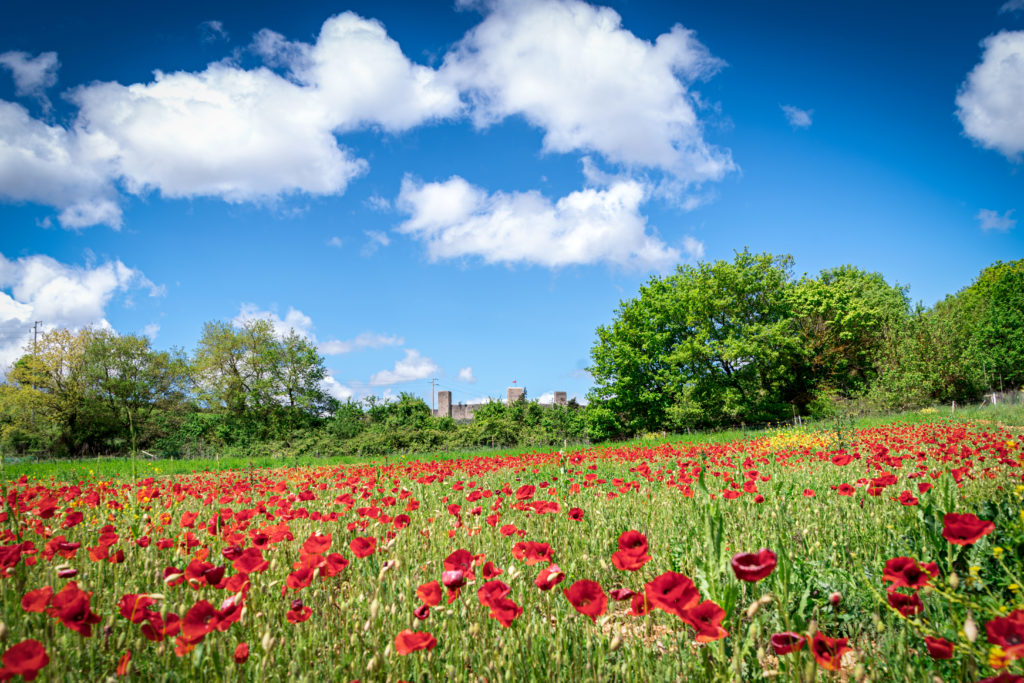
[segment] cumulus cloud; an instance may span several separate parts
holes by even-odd
[[[397,229],[426,243],[429,256],[434,260],[478,256],[488,263],[530,263],[553,267],[601,262],[659,268],[679,260],[678,252],[647,231],[646,219],[638,210],[646,195],[645,185],[633,180],[619,180],[605,189],[588,188],[573,192],[553,202],[538,192],[489,193],[456,175],[443,182],[421,183],[406,176],[396,205],[410,217]]]
[[[705,250],[703,242],[691,236],[688,235],[683,238],[683,249],[689,260],[695,261],[699,261],[703,259],[705,255]]]
[[[116,293],[147,289],[150,296],[159,296],[162,291],[140,272],[127,266],[119,260],[81,266],[64,264],[48,256],[36,255],[10,260],[0,253],[0,374],[24,352],[25,344],[31,340],[31,326],[35,320],[42,321],[45,331],[60,327],[78,329],[91,325],[102,328],[112,328],[106,318],[106,308]]]
[[[389,246],[391,241],[387,234],[381,231],[371,230],[367,230],[363,232],[367,236],[367,241],[361,251],[362,257],[368,257],[377,252],[380,248]]]
[[[690,30],[678,25],[649,43],[622,27],[618,13],[575,0],[495,1],[487,4],[487,16],[446,56],[442,73],[469,96],[473,121],[483,127],[517,114],[544,131],[543,146],[547,152],[598,152],[608,161],[633,166],[658,168],[690,183],[719,179],[735,167],[729,153],[706,143],[698,113],[699,99],[689,88],[695,81],[712,76],[724,63],[711,55]]]
[[[999,13],[1015,12],[1020,11],[1024,11],[1024,0],[1009,0],[1000,7]]]
[[[339,145],[335,135],[369,127],[397,133],[428,121],[457,114],[462,106],[456,87],[440,81],[435,70],[410,62],[380,23],[348,12],[326,20],[315,43],[290,42],[269,30],[259,33],[253,47],[267,65],[245,70],[229,60],[212,63],[199,72],[156,73],[148,83],[98,82],[72,89],[68,97],[79,109],[70,127],[51,126],[29,117],[23,108],[0,101],[0,174],[29,161],[35,178],[16,182],[12,190],[1,174],[0,191],[6,199],[50,204],[62,210],[60,220],[67,228],[102,223],[119,226],[122,218],[112,189],[115,181],[134,194],[158,191],[163,197],[217,197],[229,202],[272,201],[292,193],[324,195],[343,193],[351,180],[367,170],[367,163]]]
[[[7,68],[11,73],[15,84],[17,96],[33,96],[45,98],[44,91],[57,83],[57,71],[60,66],[56,52],[43,52],[33,58],[29,53],[19,51],[8,51],[0,55],[0,66]]]
[[[995,149],[1011,160],[1018,161],[1024,148],[1024,31],[1003,31],[982,41],[984,51],[981,62],[969,73],[956,98],[957,114],[963,126],[965,134],[987,149]]]
[[[313,331],[314,326],[311,317],[290,306],[284,318],[280,317],[275,311],[261,309],[254,303],[242,303],[239,314],[233,318],[232,323],[237,326],[242,326],[252,321],[259,320],[265,320],[271,323],[275,335],[282,338],[286,336],[292,331],[301,336],[315,342]]]
[[[322,389],[331,396],[343,402],[355,397],[355,392],[351,387],[341,384],[333,375],[329,374],[321,383]]]
[[[372,375],[369,384],[373,386],[380,386],[425,379],[438,372],[439,368],[431,359],[423,356],[416,349],[405,349],[405,357],[395,362],[393,369],[389,370],[383,370]]]
[[[375,349],[401,345],[405,342],[402,337],[395,335],[386,335],[369,332],[364,332],[349,340],[329,340],[320,345],[320,351],[326,355],[337,355],[365,349]]]
[[[474,375],[471,365],[460,369],[457,376],[459,381],[467,383],[475,383],[476,379]]]
[[[813,110],[806,110],[798,108],[794,106],[786,105],[780,105],[781,108],[789,124],[795,128],[809,128],[812,124]]]
[[[160,330],[160,325],[156,323],[151,323],[144,326],[142,331],[143,335],[147,337],[151,340],[155,340]]]
[[[976,216],[980,226],[985,231],[992,231],[1007,232],[1016,226],[1017,220],[1011,217],[1015,210],[1009,210],[1002,214],[997,211],[986,209],[981,209]]]

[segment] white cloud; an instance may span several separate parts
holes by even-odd
[[[1015,12],[1024,10],[1024,0],[1009,0],[1000,7],[999,13]]]
[[[203,42],[211,43],[223,40],[227,40],[231,37],[224,27],[222,22],[218,20],[209,20],[201,23],[198,28],[202,38]]]
[[[365,204],[371,209],[375,211],[382,212],[390,211],[391,207],[390,201],[386,198],[376,194],[370,196],[365,200]]]
[[[696,80],[712,76],[723,65],[695,37],[693,32],[677,25],[651,43],[622,28],[620,16],[612,9],[595,7],[577,0],[533,0],[511,1],[496,0],[487,4],[489,13],[446,57],[441,73],[469,95],[474,123],[483,127],[517,114],[544,131],[543,148],[550,152],[594,151],[613,163],[661,169],[691,184],[720,179],[735,167],[728,151],[715,148],[704,140],[702,123],[698,118],[699,98],[687,88]]]
[[[57,71],[60,66],[56,52],[44,52],[34,57],[25,52],[17,51],[8,51],[0,55],[0,65],[10,70],[16,87],[16,93],[20,96],[31,96],[44,97],[45,90],[57,83]]]
[[[229,202],[273,201],[288,194],[330,195],[343,193],[351,180],[367,171],[367,163],[339,145],[335,135],[369,127],[394,132],[459,113],[463,105],[454,86],[440,81],[435,70],[410,62],[380,23],[348,12],[326,20],[315,44],[290,42],[268,30],[259,33],[253,47],[269,65],[287,69],[284,76],[265,66],[245,70],[229,60],[212,63],[199,72],[155,73],[153,81],[126,85],[100,81],[71,90],[69,97],[79,111],[70,127],[51,126],[30,117],[17,105],[0,101],[0,196],[15,201],[32,201],[57,207],[66,228],[105,223],[118,227],[122,221],[113,190],[115,181],[135,195],[157,190],[163,197],[217,197]],[[27,167],[24,179],[8,171]]]
[[[332,375],[328,374],[328,376],[322,381],[321,386],[324,391],[338,400],[343,402],[354,397],[355,393],[353,389],[338,382],[336,378]]]
[[[160,325],[156,323],[150,323],[145,326],[142,331],[144,336],[148,337],[151,341],[155,340],[160,330]]]
[[[984,51],[981,62],[969,73],[956,98],[957,114],[964,128],[965,134],[986,148],[997,150],[1011,160],[1018,161],[1024,148],[1024,31],[1003,31],[982,41]]]
[[[606,189],[588,188],[570,193],[554,202],[535,191],[519,193],[487,193],[457,175],[444,182],[421,183],[405,177],[396,205],[411,217],[397,229],[425,242],[431,258],[435,260],[477,256],[489,263],[530,263],[553,267],[601,262],[659,268],[679,260],[678,252],[647,231],[646,218],[638,212],[646,194],[645,186],[633,180],[619,180]]]
[[[693,261],[699,261],[703,259],[705,255],[704,243],[691,236],[688,235],[683,238],[683,249],[688,258]]]
[[[554,394],[553,390],[542,394],[536,399],[539,404],[553,404],[554,400]]]
[[[467,383],[475,383],[476,379],[474,375],[471,365],[460,369],[457,376],[459,381]]]
[[[333,236],[327,241],[327,245],[338,248],[342,248],[343,244],[342,240],[337,236]]]
[[[363,349],[375,349],[401,345],[405,342],[402,337],[394,335],[385,335],[368,332],[364,332],[349,340],[329,340],[320,345],[319,350],[326,355],[344,354]]]
[[[805,110],[789,105],[780,105],[789,124],[795,128],[809,128],[812,124],[813,110]]]
[[[393,369],[389,370],[383,370],[372,375],[369,384],[373,386],[380,386],[425,379],[438,372],[439,368],[430,358],[424,357],[415,349],[405,349],[405,357],[395,362]]]
[[[1017,220],[1011,217],[1015,210],[1009,210],[1002,214],[996,211],[987,209],[981,209],[976,216],[981,228],[985,231],[993,230],[1003,232],[1007,232],[1016,226]]]
[[[61,210],[59,219],[64,228],[77,228],[103,222],[117,229],[121,224],[121,213],[115,201],[116,196],[103,161],[103,152],[89,139],[85,139],[59,126],[51,126],[31,117],[25,108],[18,104],[0,101],[0,198],[18,202],[29,201],[53,206]]]
[[[150,296],[159,296],[161,291],[139,271],[128,267],[119,260],[81,266],[67,265],[47,256],[37,255],[8,260],[0,253],[0,374],[23,353],[26,343],[31,340],[31,326],[35,320],[43,321],[42,329],[49,330],[59,327],[77,329],[91,325],[102,328],[112,328],[106,318],[106,308],[116,293],[146,288]]]
[[[367,230],[364,233],[368,239],[361,251],[362,257],[368,257],[372,255],[382,247],[388,247],[391,241],[387,234],[381,231]]]
[[[242,303],[239,314],[232,321],[233,325],[242,326],[251,321],[258,320],[265,320],[271,323],[275,334],[282,339],[292,331],[303,337],[315,342],[315,337],[313,333],[313,321],[309,316],[290,306],[287,313],[283,319],[274,311],[260,309],[255,303]]]

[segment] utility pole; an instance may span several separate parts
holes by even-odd
[[[33,363],[38,363],[38,359],[36,358],[37,350],[37,342],[39,327],[44,321],[33,321],[32,330],[33,328],[33,348],[32,346]],[[30,423],[34,428],[34,404],[33,402],[30,412]],[[34,377],[35,371],[33,367],[32,378],[32,385],[33,393],[35,390]]]
[[[435,403],[435,383],[440,380],[437,378],[432,378],[430,383],[432,388],[432,401],[431,406],[432,414],[436,411]]]

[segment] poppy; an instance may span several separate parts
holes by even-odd
[[[248,574],[258,572],[262,572],[269,568],[270,562],[265,560],[260,549],[256,547],[250,547],[243,551],[233,560],[232,565],[236,571]]]
[[[523,541],[515,544],[513,548],[513,557],[522,560],[529,566],[543,562],[551,562],[553,557],[553,550],[549,544],[543,543]]]
[[[995,530],[994,522],[980,519],[972,513],[962,514],[946,513],[943,518],[944,527],[942,535],[948,542],[960,545],[970,545],[977,542],[981,538]]]
[[[492,561],[488,561],[482,568],[482,575],[484,579],[489,580],[495,578],[503,573],[503,570],[495,566]]]
[[[395,644],[396,652],[401,655],[407,655],[414,651],[423,650],[431,650],[437,645],[437,641],[435,637],[428,632],[415,632],[407,629],[400,632],[395,639]]]
[[[733,556],[731,560],[732,569],[738,579],[749,582],[755,582],[764,578],[771,574],[777,564],[777,557],[774,552],[766,548],[762,548],[757,553],[740,553]]]
[[[633,593],[631,600],[631,608],[629,614],[633,616],[645,616],[650,613],[651,607],[644,593]]]
[[[1004,617],[998,617],[993,619],[986,624],[986,631],[987,639],[990,644],[997,645],[1003,649],[1008,661],[1024,658],[1024,610],[1016,610]]]
[[[657,608],[681,617],[686,610],[696,606],[700,599],[699,593],[691,579],[685,575],[669,571],[657,577],[646,584],[644,594],[648,605],[652,608]]]
[[[535,580],[535,585],[541,590],[546,592],[564,580],[565,575],[557,565],[553,564],[546,568],[542,569]]]
[[[294,600],[291,604],[289,610],[286,615],[288,622],[294,624],[303,622],[309,619],[312,613],[311,607],[304,606],[301,600]]]
[[[376,544],[376,538],[372,537],[358,537],[352,540],[349,547],[353,554],[358,558],[363,558],[367,557],[375,552]]]
[[[583,520],[585,513],[581,508],[575,507],[568,510],[568,518],[572,521],[578,522]]]
[[[14,675],[21,675],[25,681],[33,681],[37,676],[39,671],[49,663],[49,658],[44,647],[40,642],[33,639],[27,639],[16,644],[10,648],[0,657],[3,667],[0,671],[0,679],[5,680]]]
[[[440,584],[436,581],[423,584],[417,588],[416,595],[424,603],[429,606],[435,606],[439,604],[441,599],[442,593]]]
[[[579,580],[567,589],[562,590],[565,596],[576,611],[590,618],[596,624],[596,618],[606,612],[608,599],[598,582],[587,580]]]
[[[430,608],[427,604],[422,604],[414,610],[413,614],[416,619],[420,620],[424,620],[428,618],[430,613]]]
[[[810,648],[813,656],[820,667],[830,671],[839,671],[842,655],[852,650],[847,644],[848,638],[830,638],[825,636],[820,632],[816,632],[812,638]]]
[[[127,594],[123,595],[118,605],[121,616],[127,619],[132,623],[137,624],[147,620],[152,610],[149,608],[157,601],[145,594]]]
[[[124,676],[128,674],[131,658],[131,651],[126,651],[119,660],[119,662],[115,672],[117,676]]]
[[[70,581],[63,589],[52,596],[47,613],[56,618],[66,627],[79,633],[84,637],[92,636],[91,626],[100,622],[100,617],[91,611],[90,603],[91,594],[80,590],[74,581]]]
[[[647,553],[648,542],[645,536],[637,531],[631,530],[621,534],[618,540],[618,546],[619,550],[612,554],[611,558],[614,566],[622,571],[637,571],[652,559]]]
[[[443,561],[444,570],[457,571],[461,572],[469,581],[476,579],[472,570],[474,556],[468,550],[460,549],[453,552]]]
[[[773,634],[770,638],[770,644],[775,653],[780,656],[792,653],[798,651],[804,646],[806,639],[803,635],[793,632],[788,631]]]
[[[919,596],[916,592],[910,595],[906,595],[894,590],[887,591],[887,599],[890,606],[895,609],[904,617],[910,617],[922,612],[924,608]]]
[[[905,587],[917,590],[927,585],[930,579],[937,577],[939,572],[937,563],[923,563],[919,564],[913,558],[905,557],[896,557],[887,561],[883,570],[883,581],[891,582],[890,590],[900,587]]]
[[[447,570],[442,573],[441,582],[445,587],[451,591],[456,590],[466,584],[466,577],[462,570],[454,569],[452,570]]]
[[[202,639],[205,635],[215,629],[218,617],[218,612],[207,600],[200,600],[189,609],[181,620],[181,632],[184,637],[191,641]]]
[[[249,656],[249,644],[244,642],[237,645],[233,654],[233,658],[236,664],[242,664],[246,662]]]
[[[22,609],[27,612],[42,613],[47,607],[54,592],[52,588],[47,585],[42,588],[29,591],[23,596],[21,603]]]
[[[504,582],[497,580],[485,582],[478,590],[478,599],[481,605],[488,606],[500,599],[507,597],[512,589]]]
[[[942,638],[932,637],[925,637],[926,648],[930,657],[937,660],[944,660],[951,659],[953,655],[954,645],[949,641]]]
[[[681,618],[696,630],[696,640],[701,643],[712,642],[727,636],[728,632],[720,625],[726,614],[724,609],[712,601],[706,600],[691,609],[685,611]]]
[[[609,591],[609,596],[616,601],[623,601],[631,598],[636,594],[632,590],[624,588],[617,588]]]

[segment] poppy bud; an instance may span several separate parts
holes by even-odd
[[[958,589],[959,585],[959,578],[956,572],[951,572],[947,579],[948,585],[954,590]]]
[[[753,619],[759,610],[761,606],[760,599],[751,603],[746,609],[745,614],[748,619]]]
[[[367,673],[371,673],[375,671],[379,668],[379,660],[375,654],[370,660],[367,665],[366,669]]]
[[[369,607],[370,620],[376,620],[379,614],[380,609],[381,605],[378,599],[374,598]]]
[[[303,603],[301,599],[296,599],[291,602],[291,610],[296,611],[301,610],[303,606]]]
[[[478,624],[474,622],[475,623],[471,623],[467,630],[469,635],[472,637],[478,636],[480,628]]]
[[[261,642],[262,647],[265,652],[269,652],[273,645],[273,639],[271,634],[269,630],[267,630],[262,637]]]
[[[970,613],[969,612],[967,618],[964,623],[963,630],[968,641],[972,644],[976,642],[978,635],[978,630],[977,625]]]
[[[842,599],[842,594],[836,590],[829,595],[829,602],[834,606],[838,606]]]
[[[858,663],[854,668],[853,676],[855,681],[858,683],[862,683],[866,677],[866,669],[862,663]]]
[[[358,642],[358,638],[355,632],[353,632],[350,638],[350,645],[354,647],[356,646]]]
[[[442,573],[442,584],[450,590],[454,590],[463,586],[466,582],[463,572],[459,570],[448,570]]]
[[[808,623],[807,630],[808,637],[812,637],[818,630],[816,620],[812,620]]]
[[[419,620],[424,620],[428,618],[430,613],[430,609],[428,605],[423,604],[416,608],[413,613],[415,617]]]
[[[8,630],[6,625],[4,622],[0,622],[0,641],[6,641]]]

